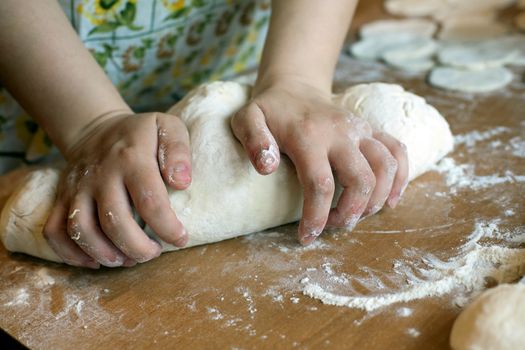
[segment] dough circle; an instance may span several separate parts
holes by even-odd
[[[188,128],[192,147],[192,182],[189,188],[183,191],[169,191],[171,205],[189,235],[187,247],[219,241],[296,221],[300,218],[303,200],[302,191],[294,168],[286,156],[282,156],[280,166],[274,174],[263,176],[255,171],[241,145],[233,136],[230,125],[231,116],[249,100],[250,92],[249,86],[231,82],[215,82],[197,87],[167,112],[179,116]],[[424,99],[404,90],[401,86],[381,83],[355,85],[333,99],[335,103],[355,116],[363,118],[377,131],[388,132],[406,145],[409,162],[409,178],[413,179],[429,169],[453,148],[453,139],[448,124],[435,108],[426,103]],[[30,173],[25,181],[10,197],[3,210],[0,219],[0,237],[6,249],[58,262],[62,261],[49,247],[42,235],[42,228],[55,198],[58,179],[58,169],[44,169]],[[162,242],[164,252],[178,249]],[[147,226],[145,232],[155,239],[160,241]]]
[[[432,70],[429,77],[430,84],[443,89],[456,91],[477,93],[478,92],[489,92],[504,87],[512,81],[513,77],[512,72],[507,69],[502,67],[490,68],[482,70],[468,70],[459,68],[447,67],[437,67]]]
[[[484,292],[458,316],[452,328],[450,339],[450,345],[455,350],[487,350],[491,349],[508,350],[523,349],[525,345],[525,284],[518,283],[514,285],[503,284]]]
[[[387,20],[378,20],[364,24],[360,29],[359,33],[361,38],[365,38],[389,35],[393,33],[399,34],[403,33],[420,37],[432,38],[437,29],[437,24],[431,20],[423,19],[389,19]]]
[[[501,40],[488,41],[488,42],[457,45],[451,45],[440,50],[438,55],[438,59],[442,64],[457,67],[471,69],[482,69],[502,66],[513,61],[520,53],[517,49],[512,50],[505,45],[503,45]]]

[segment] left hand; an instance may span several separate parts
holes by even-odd
[[[261,174],[270,174],[278,168],[281,152],[287,155],[294,164],[304,191],[304,205],[298,236],[302,244],[310,244],[326,226],[353,229],[360,218],[374,214],[387,203],[391,208],[397,204],[408,181],[408,160],[405,146],[390,135],[373,131],[367,122],[334,105],[331,100],[331,93],[319,89],[299,79],[286,79],[263,85],[259,83],[254,87],[251,101],[232,118],[232,130],[243,145],[255,169]],[[343,190],[336,207],[331,209],[335,188],[334,173]]]

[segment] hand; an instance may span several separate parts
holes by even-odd
[[[345,227],[351,231],[361,217],[372,215],[380,210],[386,203],[395,208],[408,181],[408,160],[405,146],[390,135],[373,131],[367,122],[350,114],[331,103],[331,95],[297,79],[289,79],[264,85],[258,82],[252,94],[252,100],[232,118],[232,130],[243,145],[257,171],[262,174],[270,174],[277,169],[279,162],[279,151],[285,153],[295,165],[299,180],[304,190],[304,205],[298,234],[300,242],[307,245],[320,235],[325,225],[332,227]],[[334,173],[343,190],[336,207],[330,210],[335,190]]]
[[[163,241],[181,247],[187,243],[187,233],[171,208],[164,182],[177,191],[187,188],[191,181],[189,135],[180,118],[160,113],[133,114],[127,111],[112,113],[98,118],[84,129],[66,154],[68,165],[63,174],[55,205],[44,228],[44,235],[55,252],[69,265],[98,268],[99,264],[112,267],[133,265],[137,262],[144,262],[161,255],[160,244],[149,238],[133,218],[133,211],[130,200],[140,216]]]

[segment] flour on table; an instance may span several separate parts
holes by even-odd
[[[192,155],[193,169],[191,186],[185,191],[169,191],[171,204],[189,235],[187,247],[219,241],[296,221],[300,218],[303,200],[301,188],[291,162],[283,155],[278,172],[265,176],[258,174],[253,168],[240,143],[235,139],[230,128],[230,117],[248,101],[250,89],[246,86],[231,82],[216,82],[198,87],[167,112],[181,118],[188,128],[192,145]],[[453,139],[448,124],[436,109],[426,103],[424,99],[406,91],[401,86],[378,83],[353,86],[333,99],[334,103],[353,114],[366,120],[374,130],[387,132],[406,145],[409,162],[409,179],[414,178],[426,171],[453,148]],[[13,194],[3,211],[0,222],[0,235],[7,250],[21,252],[54,261],[61,261],[49,247],[42,235],[42,228],[54,199],[58,180],[58,169],[45,169],[31,173],[26,183]],[[146,226],[145,231],[156,240],[161,241],[150,228]],[[161,242],[166,252],[177,248]]]
[[[317,272],[311,273],[301,279],[303,287],[303,294],[319,300],[325,304],[361,309],[370,312],[394,304],[411,301],[423,298],[443,296],[455,292],[454,302],[461,306],[468,302],[469,296],[479,294],[485,287],[486,279],[490,278],[495,281],[501,283],[514,281],[525,274],[525,249],[510,248],[482,243],[488,238],[492,237],[496,231],[508,242],[524,242],[525,236],[518,232],[518,236],[507,234],[504,229],[494,224],[494,221],[477,221],[474,226],[472,233],[458,250],[459,254],[449,260],[444,261],[431,254],[426,254],[419,251],[407,251],[406,254],[420,256],[424,266],[408,265],[404,261],[399,261],[393,265],[394,272],[398,272],[406,281],[406,286],[399,291],[390,291],[384,286],[377,285],[374,292],[364,295],[354,290],[350,285],[342,286],[334,284],[325,276],[321,278]]]

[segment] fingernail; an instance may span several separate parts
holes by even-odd
[[[400,194],[396,194],[394,195],[388,199],[387,203],[390,208],[395,208],[399,202],[400,198]]]
[[[382,206],[378,205],[376,205],[370,208],[370,209],[365,211],[362,216],[362,219],[366,218],[375,214],[381,210]]]
[[[304,233],[301,239],[300,237],[300,240],[301,244],[305,245],[309,244],[315,240],[322,232],[322,229],[307,229],[307,231],[305,235]]]
[[[137,263],[137,261],[133,259],[127,258],[126,259],[123,263],[122,266],[125,267],[132,267],[136,265]]]
[[[114,259],[106,259],[106,260],[102,262],[101,261],[102,265],[109,267],[118,267],[122,266],[124,262],[127,258],[123,255],[124,254],[118,253],[112,258]]]
[[[178,247],[182,247],[184,246],[188,243],[189,239],[189,235],[188,235],[186,230],[184,228],[181,235],[175,242],[175,245]]]
[[[174,167],[173,168],[174,172],[179,173],[181,173],[187,171],[188,168],[187,168],[186,164],[182,163],[176,163]]]
[[[256,163],[258,168],[263,170],[267,170],[269,168],[273,165],[274,165],[277,160],[275,146],[271,145],[268,149],[262,149],[258,155]]]
[[[187,184],[191,182],[191,178],[189,175],[189,170],[186,164],[182,163],[177,163],[171,170],[168,177],[170,182],[173,183],[177,182],[183,185]]]
[[[345,218],[344,225],[346,229],[346,230],[351,231],[354,229],[358,222],[360,218],[360,215],[356,215],[358,214],[354,215],[353,215],[346,219]]]

